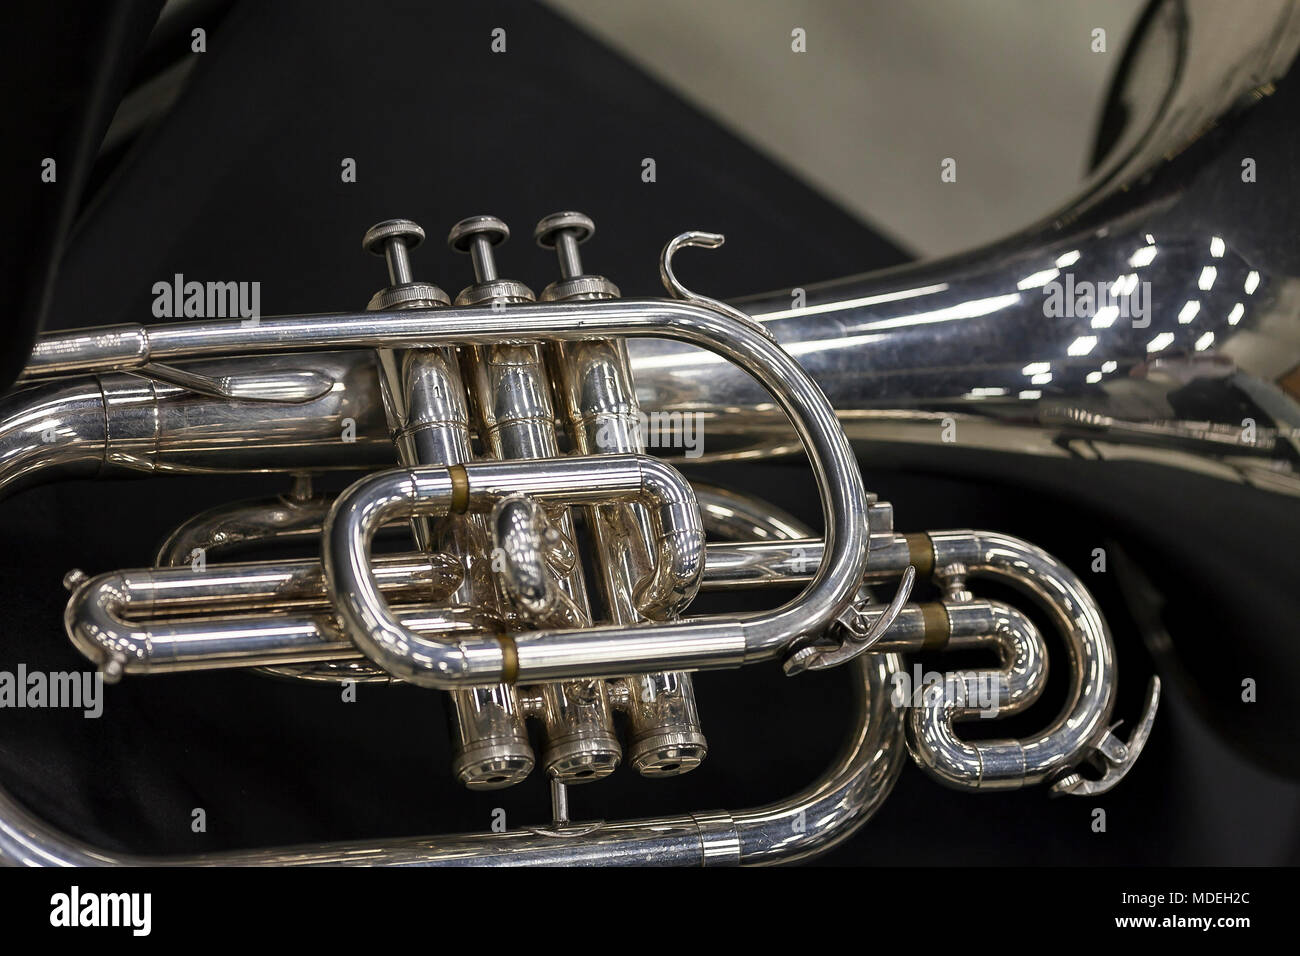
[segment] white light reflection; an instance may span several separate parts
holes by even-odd
[[[1122,297],[1130,295],[1136,290],[1138,282],[1138,276],[1134,273],[1129,273],[1120,276],[1115,279],[1112,285],[1112,295],[1115,297]]]
[[[1154,352],[1162,350],[1169,346],[1174,341],[1174,337],[1173,333],[1167,332],[1162,332],[1155,336],[1147,345],[1147,352]]]
[[[1023,367],[1022,374],[1029,376],[1035,375],[1050,371],[1051,366],[1049,362],[1038,362],[1031,363]]]
[[[1215,337],[1214,332],[1207,332],[1198,338],[1195,344],[1196,351],[1203,351],[1207,349],[1213,344]]]
[[[1111,304],[1100,308],[1093,317],[1090,324],[1094,328],[1109,328],[1119,316],[1119,307]]]
[[[1116,361],[1112,360],[1108,360],[1102,364],[1101,370],[1105,375],[1116,371],[1118,366]]]
[[[1086,377],[1086,383],[1095,384],[1102,380],[1103,374],[1101,371],[1092,371]]]
[[[811,315],[909,299],[945,291],[949,288],[949,283],[940,283],[906,290],[827,303],[800,308],[752,315],[759,321],[768,321],[798,315]]]
[[[1233,307],[1228,316],[1228,321],[1230,325],[1236,325],[1240,321],[1244,314],[1244,305],[1238,301]]]
[[[1080,253],[1078,250],[1072,250],[1058,257],[1055,263],[1057,267],[1064,268],[1074,264],[1080,259]]]
[[[1190,300],[1185,303],[1178,316],[1178,322],[1181,324],[1190,324],[1199,312],[1201,307],[1199,301]]]
[[[1215,236],[1211,238],[1210,247],[1211,256],[1215,258],[1221,258],[1224,254],[1226,247],[1224,241],[1221,237]]]
[[[1198,279],[1198,287],[1203,291],[1207,291],[1211,289],[1217,275],[1217,270],[1215,267],[1206,265],[1203,269]]]
[[[857,327],[862,334],[834,337],[814,341],[781,343],[788,355],[797,356],[873,343],[884,337],[878,331],[978,317],[992,313],[1021,301],[1020,292],[963,302],[942,309],[867,322]],[[692,374],[720,364],[730,364],[725,358],[710,352],[697,350],[693,352],[671,352],[659,355],[638,357],[634,360],[634,370],[672,369],[685,374]],[[798,309],[752,316],[763,320],[841,310],[881,302],[898,300],[946,290],[949,284],[944,283],[900,293],[855,299]]]
[[[1043,385],[1048,384],[1052,381],[1053,377],[1051,373],[1049,372],[1032,376],[1029,384],[1038,385]]]
[[[1259,285],[1260,277],[1258,271],[1252,270],[1247,275],[1244,285],[1244,290],[1248,295],[1253,294]]]
[[[991,313],[1020,301],[1020,293],[1012,293],[1006,295],[964,302],[944,309],[864,323],[859,328],[866,331],[900,328],[977,317]],[[790,354],[795,356],[871,343],[882,337],[877,334],[859,334],[817,341],[783,344],[784,349]]]
[[[1017,287],[1022,290],[1042,287],[1060,275],[1059,269],[1053,268],[1031,274],[1022,279],[1017,283]]]
[[[1143,267],[1150,264],[1156,256],[1157,252],[1157,247],[1153,245],[1138,248],[1131,256],[1128,261],[1129,265],[1135,267]]]
[[[1035,400],[1041,398],[1041,390],[1023,390],[1018,393],[1018,398],[1024,400]]]
[[[1077,338],[1068,346],[1067,353],[1072,356],[1081,356],[1089,354],[1095,346],[1097,342],[1097,336],[1081,336]]]

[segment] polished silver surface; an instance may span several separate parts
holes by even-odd
[[[306,541],[317,537],[330,503],[329,497],[310,493],[310,479],[303,478],[289,494],[219,506],[193,516],[174,529],[159,547],[154,563],[163,567],[173,567],[190,563],[201,554],[205,559],[243,548],[275,542]]]
[[[798,519],[770,503],[711,484],[693,480],[692,485],[705,527],[709,533],[728,540],[753,541],[810,539],[814,537],[814,532]],[[813,562],[820,560],[820,551]]]
[[[449,347],[421,349],[380,349],[375,352],[386,417],[400,464],[452,465],[469,461],[473,458],[469,406],[456,348]],[[469,789],[496,789],[514,785],[526,778],[536,764],[516,688],[501,684],[457,689],[450,694],[450,735],[454,745],[453,773]],[[416,545],[428,553],[438,548],[456,557],[463,567],[462,582],[450,599],[454,605],[476,609],[481,619],[498,617],[501,609],[485,554],[489,538],[485,516],[448,515],[436,521],[419,515],[409,519]],[[400,301],[403,309],[450,305],[446,293],[429,294],[428,284],[415,282],[407,249],[422,240],[425,232],[410,220],[391,220],[371,227],[362,243],[372,253],[381,246],[389,268],[390,287],[371,299],[370,310],[386,308],[389,302]]]
[[[419,685],[445,687],[509,680],[620,676],[607,668],[626,648],[639,644],[648,652],[693,663],[701,653],[716,661],[720,654],[744,655],[741,627],[733,628],[730,639],[710,637],[701,643],[701,632],[677,623],[510,632],[494,638],[447,644],[423,638],[401,628],[381,596],[370,567],[369,544],[378,526],[395,518],[448,512],[458,494],[464,496],[466,510],[486,511],[506,497],[522,492],[542,502],[641,501],[648,506],[658,537],[675,545],[660,550],[674,565],[654,578],[668,580],[685,600],[694,595],[703,569],[703,539],[698,516],[678,504],[691,495],[687,482],[657,460],[629,455],[503,462],[475,462],[453,470],[427,467],[381,472],[357,482],[335,502],[324,529],[324,566],[338,613],[360,648],[389,672]],[[643,665],[636,665],[621,673],[641,673]]]
[[[807,287],[805,305],[792,309],[789,289],[737,303],[754,314],[811,375],[833,404],[850,439],[911,453],[941,452],[958,467],[973,468],[978,454],[992,452],[1024,463],[1084,460],[1107,472],[1133,464],[1248,487],[1265,495],[1300,496],[1300,407],[1294,394],[1276,383],[1300,361],[1300,333],[1289,315],[1296,279],[1260,268],[1212,228],[1190,234],[1184,224],[1160,229],[1158,209],[1142,218],[1131,216],[1076,233],[1000,245],[962,258]],[[748,449],[789,450],[790,428],[751,381],[718,358],[669,341],[630,342],[632,369],[647,407],[703,414],[717,440],[731,433]],[[1076,295],[1115,288],[1115,305],[1076,306]],[[945,443],[947,422],[955,423],[961,441]]]
[[[895,532],[893,506],[867,495],[848,437],[879,421],[936,422],[926,407],[877,410],[862,395],[891,372],[863,376],[859,356],[883,334],[992,315],[1011,300],[851,330],[840,313],[945,294],[954,283],[873,295],[758,317],[687,289],[675,276],[672,257],[685,246],[719,247],[721,235],[686,232],[665,245],[659,269],[672,299],[620,300],[613,282],[584,272],[578,246],[595,227],[578,213],[558,213],[537,224],[538,242],[557,251],[560,275],[536,304],[526,284],[500,277],[493,251],[509,230],[490,216],[461,221],[448,242],[471,255],[476,279],[449,308],[441,288],[416,279],[409,252],[424,233],[406,219],[373,226],[364,245],[387,260],[389,283],[362,313],[120,327],[40,337],[23,379],[30,384],[0,420],[0,486],[103,469],[273,468],[298,473],[293,494],[219,508],[183,523],[160,549],[160,569],[69,576],[68,635],[109,676],[251,665],[303,679],[385,679],[451,691],[456,775],[474,791],[517,784],[534,768],[524,719],[539,720],[554,794],[551,823],[512,832],[227,854],[186,863],[761,863],[803,858],[835,845],[865,820],[889,791],[906,751],[936,780],[968,789],[1006,789],[1045,781],[1060,793],[1103,793],[1131,769],[1151,728],[1159,684],[1127,744],[1110,732],[1116,675],[1112,640],[1090,594],[1067,568],[1030,544],[989,531]],[[629,762],[648,778],[693,769],[706,753],[690,672],[779,660],[789,673],[843,666],[862,693],[847,755],[813,788],[773,807],[616,823],[570,821],[567,786],[606,776],[622,759],[613,712],[626,716]],[[654,410],[705,415],[713,438],[742,440],[741,459],[803,445],[822,501],[821,535],[764,502],[708,485],[696,490],[667,462],[644,455],[642,399]],[[1019,714],[1040,698],[1048,667],[1042,636],[1021,612],[970,590],[982,576],[1003,579],[1039,603],[1065,639],[1071,692],[1059,717],[1028,739],[969,742],[959,735],[962,721]],[[50,832],[0,795],[0,855],[12,861],[87,862],[100,855]],[[992,648],[1000,666],[944,673],[938,687],[899,695],[900,653]],[[1054,407],[1038,423],[1225,446],[1216,428],[1126,428],[1115,415]],[[776,608],[737,615],[683,617],[700,589],[785,588],[798,592]],[[322,561],[188,565],[191,554],[320,537]],[[304,473],[344,463],[373,469],[330,503],[312,493]],[[371,541],[382,526],[408,522],[418,553],[371,557]],[[952,329],[911,343],[942,369]],[[909,600],[917,573],[938,585],[940,601]],[[806,368],[823,379],[841,404],[834,408]],[[35,447],[54,420],[57,448]],[[1272,434],[1251,454],[1272,454],[1280,444]],[[582,557],[595,574],[590,604]],[[705,528],[728,541],[705,543]]]
[[[1015,788],[1040,782],[1092,755],[1123,766],[1144,741],[1135,736],[1129,747],[1113,747],[1110,721],[1116,684],[1113,642],[1094,601],[1075,574],[1040,549],[1009,536],[991,532],[929,532],[936,569],[961,563],[971,575],[999,578],[1034,599],[1048,613],[1066,641],[1071,678],[1068,700],[1055,722],[1037,736],[1025,740],[969,743],[957,739],[949,721],[959,713],[934,708],[914,710],[909,725],[909,740],[922,767],[943,783],[972,788]],[[961,602],[949,606],[950,617],[962,614]]]
[[[486,454],[505,461],[558,457],[559,437],[542,347],[533,342],[508,342],[466,350],[470,390]],[[623,759],[607,689],[603,680],[577,675],[579,679],[540,687],[538,711],[545,741],[542,762],[548,775],[566,785],[594,782],[611,774]],[[549,588],[550,616],[521,615],[522,627],[563,626],[583,628],[592,622],[582,565],[579,560],[573,517],[567,508],[557,505],[537,533],[550,536],[533,569],[538,587]],[[470,251],[476,281],[457,298],[457,302],[498,308],[534,298],[525,284],[499,278],[492,248],[509,236],[504,223],[490,217],[473,217],[454,226],[448,239],[453,249]],[[520,549],[505,548],[505,570],[499,579],[508,600],[519,606]],[[508,506],[515,515],[527,504]],[[540,523],[543,515],[534,510],[534,521]]]
[[[308,365],[331,386],[316,399],[273,402],[218,398],[134,375],[79,376],[13,392],[0,400],[0,486],[8,494],[35,482],[80,476],[238,471],[293,471],[374,466],[394,463],[395,458],[377,425],[382,412],[370,363],[356,353],[336,352],[297,357],[263,356],[232,363],[214,360],[185,366],[209,380],[271,378]]]
[[[578,246],[589,239],[595,233],[595,226],[590,218],[578,212],[559,212],[543,218],[535,227],[534,235],[539,247],[556,250],[561,278],[546,287],[539,298],[543,301],[570,301],[615,298],[620,295],[618,288],[604,276],[587,274],[583,270]]]
[[[493,541],[500,556],[502,589],[514,612],[522,621],[540,625],[553,622],[563,606],[567,604],[565,618],[573,619],[572,603],[562,591],[550,570],[552,545],[550,539],[558,539],[561,535],[550,523],[541,505],[533,499],[522,495],[503,498],[493,507],[491,518]]]
[[[331,618],[327,585],[320,563],[311,559],[285,562],[265,561],[211,565],[198,574],[189,566],[111,572],[91,578],[72,571],[66,578],[73,591],[65,618],[68,634],[75,646],[113,682],[124,674],[292,663],[356,656],[355,649]],[[461,583],[456,564],[437,555],[383,557],[375,561],[374,576],[379,591],[410,602],[444,599]],[[447,633],[454,634],[473,624],[472,615],[448,607]],[[428,621],[422,620],[419,626],[428,631]],[[200,610],[205,616],[188,617]]]
[[[741,363],[790,416],[808,452],[823,502],[830,559],[822,562],[804,597],[774,613],[737,624],[749,661],[777,656],[790,640],[818,631],[832,621],[855,592],[866,563],[865,494],[857,464],[829,403],[800,367],[787,353],[748,323],[698,305],[660,300],[616,300],[570,303],[544,303],[489,310],[465,308],[264,319],[255,328],[220,322],[108,331],[95,338],[79,333],[41,338],[26,374],[33,377],[58,371],[147,363],[150,358],[253,352],[266,348],[288,350],[340,346],[384,348],[412,344],[484,343],[503,336],[535,336],[540,340],[573,341],[597,337],[654,335],[694,343]]]
[[[841,666],[869,650],[885,636],[910,598],[916,575],[916,569],[910,565],[904,569],[896,593],[887,605],[870,608],[876,613],[868,613],[868,604],[875,599],[866,584],[859,592],[859,599],[848,606],[836,619],[835,626],[828,630],[827,637],[837,643],[829,647],[810,644],[788,654],[782,665],[787,676],[795,676],[809,670],[826,670]]]

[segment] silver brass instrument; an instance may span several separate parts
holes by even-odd
[[[425,234],[413,221],[387,220],[365,232],[364,249],[385,258],[389,281],[362,312],[119,326],[43,335],[0,417],[0,487],[92,474],[278,471],[296,476],[289,494],[208,510],[173,530],[148,568],[68,575],[67,634],[109,681],[180,671],[248,667],[299,680],[401,682],[450,694],[455,776],[473,792],[508,787],[539,771],[551,780],[553,822],[544,827],[147,860],[108,853],[64,836],[0,793],[0,859],[29,864],[757,864],[804,859],[848,839],[886,798],[909,756],[934,781],[965,790],[1001,790],[1046,783],[1055,793],[1094,794],[1116,786],[1141,753],[1157,709],[1158,679],[1125,741],[1113,732],[1117,664],[1111,636],[1094,600],[1074,572],[1032,544],[991,530],[896,531],[892,506],[867,492],[846,428],[842,376],[824,391],[811,373],[832,351],[816,348],[832,310],[818,305],[762,320],[685,288],[672,271],[680,248],[720,246],[717,234],[687,232],[667,244],[659,266],[669,299],[623,299],[610,279],[584,271],[578,248],[595,230],[587,217],[567,211],[540,220],[535,239],[558,254],[560,276],[540,293],[499,273],[495,248],[509,236],[504,222],[482,215],[456,223],[448,242],[471,258],[474,281],[454,297],[415,276],[411,252]],[[858,701],[842,754],[821,778],[780,804],[628,821],[571,822],[567,789],[631,768],[648,779],[687,773],[708,758],[691,673],[775,662],[789,675],[846,666]],[[799,445],[808,459],[825,520],[817,530],[754,498],[687,480],[668,460],[646,454],[645,411],[700,413],[757,441],[742,457]],[[977,716],[1020,714],[1041,696],[1048,672],[1048,644],[1029,614],[972,590],[982,577],[1014,585],[1061,634],[1070,678],[1065,706],[1049,727],[1026,739],[970,740],[962,725]],[[949,670],[937,685],[906,689],[906,655],[975,648],[998,656],[998,667]],[[787,604],[730,615],[690,613],[699,591],[797,587]],[[318,541],[319,559],[225,560],[234,547]],[[343,467],[369,471],[333,500],[312,491],[310,473]],[[374,537],[384,528],[410,534],[406,551],[371,554]],[[937,598],[913,600],[917,580],[933,581]],[[528,720],[540,730],[540,753],[530,743]]]

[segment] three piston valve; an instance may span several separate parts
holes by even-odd
[[[400,462],[406,465],[452,465],[476,455],[500,459],[548,458],[560,454],[559,437],[565,430],[573,453],[641,453],[635,422],[639,411],[623,342],[532,343],[518,341],[380,353],[381,389]],[[600,779],[617,768],[624,755],[614,723],[615,711],[623,714],[630,761],[643,776],[660,777],[685,773],[699,765],[707,751],[689,674],[668,672],[609,679],[569,680],[522,688],[507,684],[451,691],[454,772],[471,789],[497,789],[521,782],[537,763],[525,720],[540,724],[541,762],[552,781],[568,785]],[[591,545],[595,587],[588,594],[583,562],[577,559],[575,509],[544,507],[522,495],[505,499],[492,514],[443,519],[439,528],[427,519],[413,519],[413,534],[422,548],[449,551],[464,563],[466,582],[452,600],[510,622],[512,627],[590,626],[592,603],[602,604],[605,618],[623,623],[669,615],[636,586],[652,577],[656,558],[652,527],[636,503],[581,508],[580,522]],[[417,223],[402,219],[380,222],[366,232],[362,246],[387,261],[389,284],[370,299],[369,311],[392,311],[446,307],[500,307],[528,303],[612,299],[620,292],[610,280],[584,271],[578,247],[594,233],[593,221],[578,212],[560,212],[541,219],[533,233],[539,246],[556,251],[561,276],[536,296],[525,283],[500,276],[494,250],[510,236],[504,221],[479,215],[458,221],[447,236],[450,248],[470,256],[475,280],[453,299],[437,285],[415,280],[409,254],[425,237]],[[595,438],[597,428],[618,437],[614,448]]]

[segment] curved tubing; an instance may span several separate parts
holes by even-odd
[[[649,543],[657,555],[651,571],[637,586],[634,597],[638,612],[646,619],[659,621],[677,616],[685,610],[697,594],[704,567],[704,530],[692,486],[672,467],[657,459],[643,456],[640,463],[644,492],[658,509],[650,515],[651,535]]]
[[[524,494],[537,500],[579,504],[636,499],[648,505],[657,540],[668,542],[659,549],[674,562],[670,568],[657,567],[655,579],[667,597],[684,605],[695,596],[703,568],[703,533],[689,484],[674,469],[646,456],[618,456],[475,463],[447,468],[430,466],[380,472],[356,482],[335,501],[323,534],[323,565],[338,615],[357,646],[389,673],[418,685],[438,687],[579,675],[591,678],[637,672],[635,666],[608,671],[636,644],[657,654],[690,653],[697,645],[677,638],[689,625],[653,624],[578,630],[534,631],[450,643],[414,634],[397,622],[379,592],[370,567],[370,540],[380,525],[395,518],[459,510],[485,510],[504,498]],[[569,656],[565,674],[538,673],[546,670],[523,652],[523,644],[540,640],[552,655]],[[602,640],[605,659],[588,661],[582,650]],[[730,649],[739,658],[744,645],[734,637]],[[717,655],[716,641],[705,641],[707,653]]]
[[[115,681],[125,674],[289,663],[356,656],[356,649],[329,618],[327,589],[319,561],[303,560],[285,562],[263,561],[214,565],[200,574],[187,567],[110,572],[78,583],[65,611],[65,626],[74,646],[104,671],[106,680]],[[378,586],[393,598],[417,601],[451,593],[460,581],[459,566],[437,554],[385,557],[375,561]],[[145,616],[179,615],[198,609],[230,615],[253,610],[261,613],[143,622]],[[446,609],[450,616],[465,617],[458,609]],[[297,612],[268,614],[270,610]]]
[[[249,545],[308,540],[318,536],[331,500],[323,496],[300,498],[281,496],[227,503],[195,514],[176,527],[159,547],[154,563],[161,567],[174,567],[189,563],[195,551],[202,551],[208,556]]]
[[[936,688],[910,687],[911,700],[894,699],[897,706],[908,706],[908,745],[917,763],[932,777],[951,786],[967,788],[1009,788],[1023,785],[1023,772],[1001,773],[1006,761],[997,759],[999,752],[1014,753],[1020,750],[1018,742],[964,743],[955,732],[953,722],[986,716],[1001,717],[1019,714],[1039,699],[1046,684],[1049,668],[1044,640],[1029,619],[1012,607],[996,601],[974,600],[937,605],[947,619],[948,637],[943,650],[995,646],[1001,658],[1001,669],[968,670],[945,673]],[[888,633],[872,650],[918,651],[927,646],[925,615],[917,605],[907,606]],[[884,613],[872,607],[870,614]],[[973,765],[983,772],[971,773]],[[990,701],[990,689],[997,695]]]
[[[960,720],[980,717],[984,713],[977,704],[990,686],[995,687],[998,695],[989,716],[1009,716],[1022,712],[1039,699],[1046,685],[1049,669],[1046,645],[1039,631],[1025,615],[1013,607],[997,601],[972,600],[944,605],[949,621],[950,638],[945,648],[956,650],[994,645],[1000,657],[1001,668],[950,672],[945,675],[945,682],[955,682],[959,688],[956,706],[922,708],[913,712],[912,722],[923,727],[938,720]]]
[[[1002,777],[1032,782],[1051,773],[1048,744],[1078,744],[1058,751],[1056,763],[1067,766],[1076,752],[1096,739],[1110,710],[1112,693],[1106,682],[1114,663],[1105,628],[1092,608],[1085,592],[1071,574],[1072,586],[1061,587],[1045,565],[1056,564],[1044,555],[1017,568],[1016,547],[1009,548],[1012,557],[1005,561],[1007,540],[999,536],[983,536],[968,556],[957,547],[952,555],[938,558],[940,536],[936,536],[936,559],[966,563],[973,574],[988,573],[1014,577],[1014,571],[1030,570],[1032,579],[1027,589],[1049,603],[1062,602],[1067,610],[1056,615],[1071,640],[1071,650],[1079,653],[1077,677],[1070,705],[1058,724],[1035,741],[1006,745],[1006,749],[974,753],[979,765],[973,777],[978,783]],[[826,402],[802,373],[782,381],[783,362],[793,365],[784,354],[764,356],[769,343],[745,340],[747,329],[721,328],[730,320],[679,303],[654,303],[649,312],[702,311],[713,327],[703,333],[677,328],[674,337],[698,343],[739,360],[771,389],[801,430],[815,466],[827,519],[827,560],[821,561],[809,594],[826,584],[822,592],[851,594],[866,565],[866,522],[845,517],[865,500],[853,493],[861,490],[861,479]],[[706,660],[711,656],[734,663],[737,628],[744,647],[743,660],[774,656],[791,638],[813,628],[831,618],[845,599],[840,596],[833,605],[826,601],[814,606],[809,617],[796,622],[792,610],[800,607],[798,599],[775,614],[741,622],[693,622],[683,626],[683,656]],[[567,648],[553,641],[517,648],[521,664],[526,661],[540,677],[550,667],[562,668],[600,656],[593,651],[597,643],[614,635],[591,633]],[[600,328],[601,334],[650,334],[635,327],[645,313],[637,312],[633,301],[603,308],[625,314],[595,317],[584,314],[580,323],[574,315],[561,331],[539,330],[539,338],[584,337],[581,327],[589,321]],[[230,341],[217,343],[221,335],[206,341],[200,329],[157,329],[162,350],[178,355],[257,350],[257,343],[230,349]],[[306,337],[317,334],[313,319],[290,319],[274,332],[291,348],[319,347],[320,340]],[[861,538],[856,555],[851,553],[848,570],[835,553],[855,537]],[[332,345],[359,334],[383,338],[390,333],[366,330],[342,332],[327,341]],[[847,465],[853,481],[833,481],[827,474]],[[444,333],[449,340],[466,337],[453,327]],[[1002,769],[986,757],[1009,757]],[[650,650],[627,648],[649,660]],[[415,331],[396,329],[392,335],[416,335]],[[971,754],[963,750],[955,755],[969,762]],[[536,316],[541,322],[553,322],[555,316]],[[684,312],[678,315],[678,325],[686,322]],[[1036,748],[1044,760],[1034,761]],[[481,324],[484,317],[476,314],[473,319]],[[631,668],[623,666],[618,668],[624,674]],[[536,307],[538,313],[553,307]]]
[[[168,858],[141,857],[107,852],[52,829],[0,791],[0,862],[31,866],[194,865],[483,865],[762,865],[800,860],[825,851],[848,839],[870,818],[892,790],[905,760],[900,713],[889,703],[891,676],[901,665],[896,655],[875,654],[858,657],[852,667],[856,715],[841,754],[815,783],[787,800],[752,810],[697,814],[572,826],[571,831],[543,829],[332,844]]]
[[[248,543],[319,536],[332,499],[276,497],[235,502],[198,514],[173,530],[159,550],[157,568],[117,571],[77,584],[64,617],[73,645],[99,666],[107,665],[120,649],[122,674],[146,674],[221,667],[255,666],[280,676],[325,680],[392,680],[389,674],[363,657],[333,622],[319,613],[329,601],[320,561],[259,561],[208,565],[202,576],[188,568],[194,549],[204,550],[208,558]],[[793,517],[764,515],[760,503],[706,486],[698,491],[702,523],[708,534],[793,538],[819,560],[823,543]],[[382,556],[372,562],[381,591],[390,600],[418,601],[450,592],[458,574],[446,555]],[[712,583],[709,576],[718,573],[712,546],[700,587],[731,586],[729,576]],[[809,580],[815,560],[799,574],[773,580],[800,583]],[[470,608],[453,608],[455,619],[448,632],[473,616]],[[276,611],[311,609],[286,621]],[[538,508],[531,498],[504,498],[496,508],[523,500]],[[516,545],[502,542],[509,558]],[[180,615],[189,618],[181,623],[165,619]]]
[[[292,542],[305,539],[318,540],[323,522],[333,498],[325,495],[302,497],[291,494],[267,498],[230,502],[194,515],[175,528],[159,548],[154,564],[163,568],[188,565],[197,549],[209,557],[257,544]],[[391,676],[360,656],[345,638],[347,646],[339,658],[261,665],[262,673],[292,679],[332,682],[344,681],[378,683],[391,682]],[[196,643],[209,637],[200,631],[194,631]],[[196,654],[194,667],[200,667],[201,654]],[[436,561],[445,562],[446,555],[436,555]],[[321,599],[326,599],[322,579]],[[321,642],[329,643],[331,639],[321,636]],[[320,562],[312,562],[318,570]]]
[[[1049,669],[1047,651],[1042,636],[1030,620],[1015,608],[998,601],[975,599],[958,603],[905,605],[884,636],[872,646],[872,652],[919,652],[925,650],[965,650],[992,646],[999,653],[1001,668],[947,672],[936,689],[912,687],[910,700],[900,693],[907,685],[896,686],[894,705],[909,708],[912,720],[928,727],[931,723],[975,718],[984,715],[1003,717],[1020,713],[1039,699],[1046,685]],[[883,606],[873,606],[863,611],[868,626],[886,611]],[[933,622],[936,612],[944,621],[943,634],[933,634]],[[989,688],[996,688],[997,699],[988,701]],[[923,737],[917,745],[926,746]]]
[[[892,705],[887,690],[902,662],[895,654],[862,654],[850,664],[854,676],[856,720],[843,754],[820,780],[791,799],[733,815],[741,865],[764,865],[797,861],[820,854],[844,842],[867,822],[892,789],[901,768],[901,753],[896,753],[895,729],[901,722],[901,712]]]
[[[741,366],[763,386],[790,419],[807,452],[822,501],[827,557],[804,593],[775,612],[743,621],[714,623],[706,640],[723,645],[716,667],[732,661],[737,642],[745,647],[740,663],[775,658],[795,639],[824,630],[851,601],[862,579],[867,559],[866,496],[857,462],[829,402],[796,360],[752,323],[701,305],[660,298],[514,305],[490,312],[474,307],[263,318],[257,326],[245,327],[237,320],[189,322],[150,327],[129,325],[40,336],[22,378],[26,380],[84,370],[121,370],[184,358],[326,349],[488,344],[503,340],[569,341],[618,337],[665,337],[699,346]]]
[[[38,386],[10,393],[0,400],[0,488],[8,493],[38,482],[61,477],[94,476],[107,459],[108,429],[103,392],[97,379],[88,377]]]
[[[745,542],[808,539],[815,537],[815,532],[798,519],[779,508],[754,497],[702,482],[691,481],[706,532],[725,539]]]
[[[1072,682],[1066,704],[1055,722],[1035,737],[1019,740],[966,743],[957,738],[950,723],[957,713],[914,714],[909,725],[913,755],[931,776],[947,785],[976,789],[1014,789],[1039,782],[1079,762],[1087,748],[1094,747],[1107,732],[1114,702],[1115,674],[1114,648],[1108,629],[1089,593],[1073,573],[1041,549],[1011,536],[985,531],[930,532],[936,568],[955,563],[965,564],[970,575],[1000,578],[1036,601],[1051,617],[1066,640]],[[949,606],[950,615],[959,615],[958,606]]]

